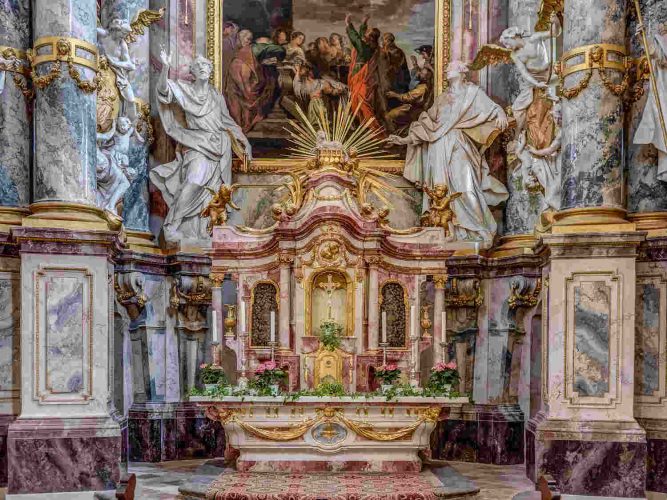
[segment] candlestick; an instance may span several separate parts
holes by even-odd
[[[217,311],[213,309],[212,314],[212,342],[214,343],[218,343],[220,339],[219,340],[217,325]]]
[[[273,343],[275,342],[275,334],[276,336],[275,327],[275,311],[271,310],[270,315],[270,342]]]
[[[382,311],[382,343],[387,343],[387,316],[386,311]]]
[[[416,307],[413,305],[411,305],[410,312],[410,334],[409,332],[410,337],[414,337],[417,333],[416,320]]]

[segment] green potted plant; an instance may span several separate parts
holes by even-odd
[[[279,385],[281,381],[288,377],[285,371],[278,367],[275,361],[265,361],[259,365],[255,371],[256,377],[256,385],[260,388],[268,388],[270,395],[275,396],[279,395]]]
[[[431,370],[431,372],[427,386],[436,394],[450,395],[453,385],[458,383],[460,378],[459,374],[457,370],[457,365],[454,360],[449,363],[438,362]]]
[[[320,327],[319,339],[323,347],[329,351],[333,351],[340,347],[341,343],[341,338],[340,338],[343,328],[341,325],[331,320],[327,320],[322,323]]]
[[[383,393],[388,392],[398,379],[399,379],[401,372],[397,365],[394,363],[389,364],[376,368],[375,374],[376,378],[381,381],[381,388]]]
[[[200,365],[200,377],[202,382],[207,390],[213,390],[219,385],[223,385],[228,381],[222,368],[223,367],[204,363]]]

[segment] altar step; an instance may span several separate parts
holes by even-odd
[[[285,498],[286,493],[290,493],[289,499],[300,500],[379,500],[409,499],[430,500],[442,499],[457,500],[471,500],[476,498],[480,488],[449,466],[428,467],[420,473],[383,474],[371,473],[319,473],[297,474],[265,473],[240,473],[226,467],[221,460],[207,462],[198,468],[190,480],[178,489],[182,500],[207,499],[223,500],[240,498],[239,493],[249,500],[277,500]],[[215,496],[211,495],[215,489]]]

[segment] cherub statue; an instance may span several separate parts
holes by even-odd
[[[115,215],[119,215],[117,211],[117,204],[129,188],[131,182],[137,176],[137,172],[130,167],[129,155],[130,141],[133,134],[139,142],[143,142],[143,138],[138,133],[128,117],[121,116],[114,122],[108,132],[97,134],[97,190],[99,206]]]
[[[448,195],[448,189],[446,185],[442,184],[436,184],[432,189],[424,184],[424,192],[430,197],[430,211],[422,215],[422,226],[438,227],[442,227],[445,233],[445,237],[448,237],[450,233],[450,224],[454,217],[454,213],[450,208],[451,202],[460,197],[463,193],[455,193]]]
[[[512,105],[513,116],[516,120],[516,137],[528,126],[529,132],[529,143],[539,148],[544,147],[551,142],[553,126],[549,112],[555,96],[550,96],[550,87],[554,74],[549,50],[545,43],[549,39],[560,36],[561,28],[557,15],[551,14],[551,30],[532,33],[526,32],[517,27],[509,27],[502,32],[499,40],[502,46],[491,44],[484,45],[478,52],[471,66],[471,70],[478,70],[490,64],[513,63],[520,76],[520,92]],[[527,111],[534,104],[543,106],[531,113]],[[530,114],[531,123],[527,123]]]
[[[135,95],[129,79],[129,74],[136,69],[136,65],[131,59],[128,44],[125,39],[132,33],[132,28],[127,20],[120,18],[114,18],[106,29],[99,27],[97,28],[98,38],[98,43],[100,47],[101,55],[105,56],[109,66],[116,76],[116,85],[122,98],[126,104],[124,111],[134,122],[137,116],[134,103]]]
[[[135,105],[135,95],[129,79],[129,74],[136,69],[136,65],[131,58],[128,44],[135,42],[137,36],[143,34],[146,27],[162,18],[164,14],[164,8],[157,11],[141,9],[131,23],[127,19],[119,17],[113,18],[106,29],[101,27],[97,27],[98,41],[100,55],[105,57],[109,66],[116,76],[116,85],[121,96],[125,103],[123,111],[135,123],[137,116]]]
[[[207,228],[208,233],[212,234],[213,226],[224,225],[228,219],[227,208],[228,205],[235,210],[241,210],[232,200],[233,193],[239,185],[235,184],[231,185],[221,184],[217,193],[209,187],[205,187],[213,196],[208,204],[201,213],[201,217],[208,217],[209,221]]]

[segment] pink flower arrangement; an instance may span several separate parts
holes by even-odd
[[[259,365],[255,371],[256,374],[261,374],[267,371],[271,371],[276,370],[277,366],[277,364],[273,361],[265,361]]]
[[[275,361],[264,361],[256,368],[255,372],[258,382],[262,385],[267,386],[280,383],[284,379],[286,378],[287,374],[283,369],[279,368]]]
[[[428,387],[436,393],[449,395],[452,386],[458,383],[460,378],[457,369],[457,364],[455,360],[448,363],[440,362],[435,364],[431,371],[428,383]]]
[[[390,363],[376,368],[375,376],[380,380],[386,385],[391,385],[399,379],[401,372],[396,363]]]
[[[441,362],[437,363],[433,368],[434,373],[435,372],[442,372],[448,370],[457,370],[457,366],[456,361],[452,361],[448,363]]]

